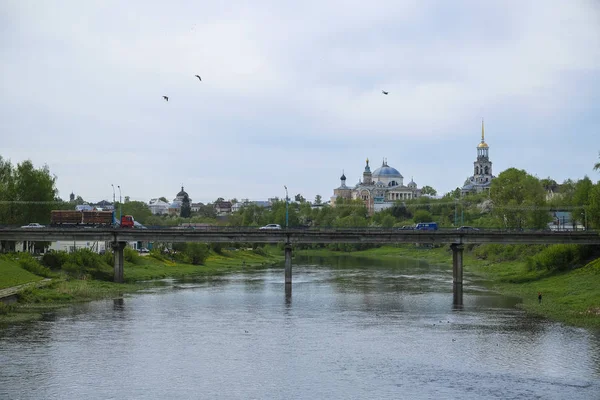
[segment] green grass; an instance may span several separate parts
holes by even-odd
[[[17,261],[10,260],[7,256],[2,256],[0,259],[0,289],[21,285],[26,283],[39,281],[43,279],[43,277],[38,276],[20,267]]]
[[[224,251],[220,254],[212,253],[205,261],[203,265],[194,265],[181,263],[177,263],[168,260],[162,261],[150,256],[142,257],[138,264],[127,263],[124,267],[124,277],[127,282],[166,278],[167,277],[202,276],[222,275],[227,273],[244,271],[263,268],[283,259],[283,255],[279,256],[275,254],[268,253],[264,256],[256,254],[251,251],[239,250],[241,251]]]
[[[525,260],[519,261],[492,262],[478,259],[465,250],[463,265],[464,270],[486,279],[486,283],[489,288],[506,295],[519,297],[522,301],[520,307],[530,313],[568,324],[600,330],[600,269],[600,259],[591,262],[584,267],[565,272],[528,271]],[[397,247],[389,246],[349,253],[335,253],[328,250],[303,250],[296,254],[315,255],[350,254],[358,256],[379,258],[402,257],[426,260],[431,263],[446,265],[452,265],[452,253],[448,246],[426,249],[408,245],[401,245]],[[537,292],[542,292],[543,299],[541,305],[538,302]]]

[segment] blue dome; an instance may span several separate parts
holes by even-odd
[[[395,177],[399,178],[403,178],[399,171],[392,167],[391,167],[384,163],[381,167],[375,170],[372,174],[373,178],[381,177],[390,178]]]

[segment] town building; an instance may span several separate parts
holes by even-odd
[[[233,204],[231,208],[232,212],[239,212],[243,207],[251,205],[255,205],[263,208],[270,209],[272,205],[271,201],[250,201],[247,199],[242,199],[241,201],[234,204]]]
[[[171,204],[169,205],[168,212],[169,215],[179,215],[181,211],[181,207],[183,202],[184,197],[188,197],[190,204],[192,203],[192,200],[187,193],[187,192],[184,191],[184,187],[182,186],[180,191],[176,196]]]
[[[343,172],[340,178],[341,184],[338,188],[334,189],[334,194],[331,199],[331,203],[334,207],[337,198],[352,199],[359,199],[363,200],[370,214],[392,207],[395,202],[417,198],[421,196],[421,190],[412,179],[407,185],[404,185],[404,178],[400,172],[387,164],[387,160],[383,159],[382,166],[371,172],[368,159],[367,158],[362,179],[353,187],[346,186],[346,177]]]
[[[219,201],[214,203],[215,213],[216,211],[217,216],[222,216],[226,215],[231,214],[232,210],[232,205],[231,201]]]
[[[484,191],[489,192],[492,180],[496,177],[492,173],[492,163],[489,158],[489,145],[485,142],[484,123],[482,119],[481,134],[481,141],[477,146],[477,158],[474,163],[474,174],[466,180],[461,190],[461,194],[464,195],[472,193],[480,193]]]
[[[155,199],[151,199],[148,203],[148,207],[153,215],[164,215],[168,214],[170,205],[169,204],[169,203],[164,201],[157,198],[153,198]]]

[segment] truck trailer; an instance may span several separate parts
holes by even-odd
[[[123,215],[121,218],[121,223],[119,224],[114,211],[88,211],[66,210],[51,210],[51,226],[90,226],[103,227],[120,226],[123,228],[134,228],[134,220],[132,216],[128,215]]]

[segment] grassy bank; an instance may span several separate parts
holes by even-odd
[[[490,289],[504,294],[518,297],[522,299],[521,307],[528,312],[567,324],[600,330],[600,262],[600,258],[580,268],[562,272],[552,272],[545,270],[530,270],[525,260],[494,262],[477,258],[471,251],[464,251],[464,270],[485,278]],[[339,253],[374,258],[403,257],[426,260],[432,263],[452,265],[452,254],[448,246],[430,249],[407,246],[392,247],[390,246],[349,253]],[[328,255],[335,254],[328,250],[307,250],[296,253],[307,255]],[[538,303],[538,292],[542,293],[543,299],[541,304]]]
[[[135,258],[135,262],[126,262],[124,268],[125,285],[91,279],[74,279],[61,272],[55,272],[50,283],[41,288],[32,287],[19,291],[17,303],[6,305],[0,301],[0,326],[12,323],[40,318],[43,312],[74,303],[109,298],[119,297],[127,293],[133,293],[153,285],[153,279],[213,276],[236,272],[258,270],[269,266],[284,258],[275,250],[259,254],[253,251],[224,251],[220,254],[211,253],[202,265],[177,263],[168,259],[158,259],[148,256]],[[6,256],[0,259],[0,289],[42,280],[43,278],[24,269],[15,256]]]
[[[12,287],[32,282],[40,281],[44,278],[34,274],[22,268],[17,262],[10,259],[1,257],[0,260],[0,289]]]

